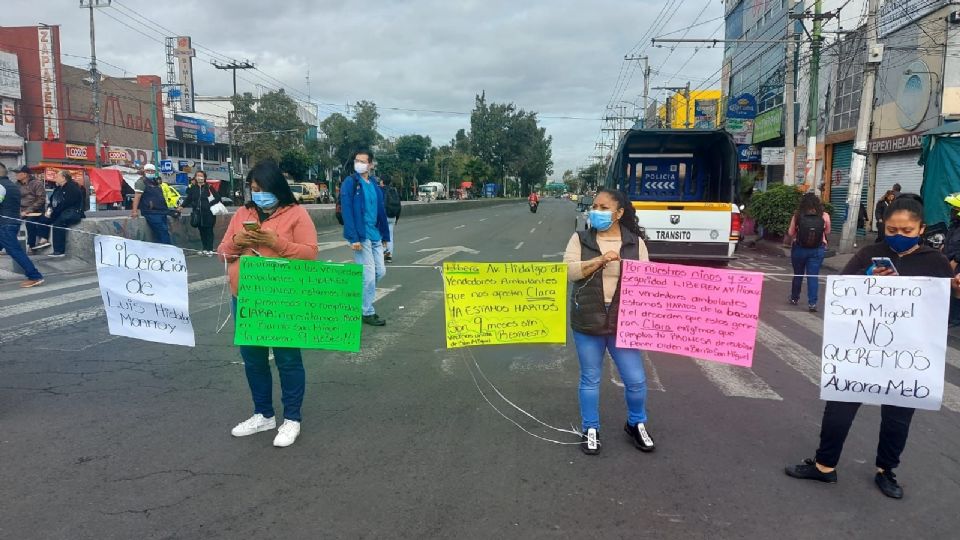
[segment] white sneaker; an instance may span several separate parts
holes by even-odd
[[[254,434],[260,432],[274,429],[276,426],[276,421],[275,417],[267,418],[258,413],[254,415],[246,421],[242,422],[232,429],[231,434],[236,437],[242,437]]]
[[[273,443],[274,447],[287,447],[294,443],[300,432],[300,422],[287,419],[280,427]]]

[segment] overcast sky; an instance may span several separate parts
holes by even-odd
[[[432,0],[345,2],[314,0],[219,0],[160,2],[149,0],[114,0],[113,6],[96,11],[97,54],[103,73],[118,75],[151,74],[166,75],[163,34],[191,35],[199,56],[193,61],[197,95],[222,95],[231,93],[231,73],[210,68],[210,59],[218,55],[254,62],[260,71],[238,72],[238,91],[256,92],[256,83],[275,89],[282,84],[296,97],[306,98],[308,67],[310,74],[310,96],[321,104],[321,116],[343,109],[343,104],[367,98],[381,107],[380,132],[389,137],[413,133],[429,134],[436,144],[447,142],[459,128],[469,129],[469,116],[386,110],[387,107],[468,112],[473,108],[474,95],[485,90],[489,101],[510,102],[546,116],[589,118],[594,120],[542,119],[542,124],[554,138],[555,176],[588,163],[598,137],[606,107],[617,87],[617,98],[638,103],[643,85],[639,68],[630,80],[621,76],[622,58],[629,53],[649,54],[655,72],[650,86],[681,85],[689,79],[695,87],[708,77],[716,88],[722,53],[721,49],[649,48],[648,31],[666,3],[670,16],[657,23],[654,37],[672,32],[669,37],[722,37],[723,0],[643,1],[617,0]],[[76,0],[3,0],[4,26],[23,26],[41,23],[61,25],[62,52],[86,57],[90,56],[88,14]],[[64,56],[63,63],[86,67],[88,59]],[[684,29],[699,22],[687,35]]]

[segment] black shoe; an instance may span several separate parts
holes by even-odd
[[[795,298],[790,298],[789,300],[790,304],[795,306],[798,305],[799,299]]]
[[[888,470],[883,472],[878,472],[875,476],[875,482],[883,494],[891,498],[900,499],[903,497],[903,490],[897,482],[895,474],[891,471]]]
[[[838,478],[835,470],[828,473],[824,473],[817,468],[815,460],[807,458],[801,464],[785,467],[786,474],[794,478],[803,479],[816,480],[827,483],[836,483]]]
[[[582,434],[581,450],[588,455],[596,455],[600,453],[601,446],[599,432],[597,429],[589,428],[586,433]]]
[[[632,438],[635,446],[640,450],[644,452],[650,452],[654,451],[655,447],[654,443],[643,423],[639,423],[635,425],[631,425],[628,423],[624,425],[624,430],[628,436]]]
[[[393,255],[389,252],[385,252],[384,257],[385,262],[387,263],[391,263],[393,259],[392,256]]]
[[[362,322],[369,325],[374,326],[381,326],[381,327],[386,325],[386,321],[378,317],[378,315],[374,314],[373,315],[363,316],[362,318]]]
[[[817,305],[815,304],[812,304],[808,305],[808,311],[811,313],[816,313],[817,311]]]

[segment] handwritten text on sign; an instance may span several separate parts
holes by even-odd
[[[143,242],[108,236],[96,236],[94,241],[98,277],[110,334],[161,343],[194,346],[195,338],[189,311],[189,306],[186,261],[182,250],[173,246]]]
[[[821,399],[837,401],[895,405],[905,407],[935,410],[940,408],[943,392],[950,289],[949,280],[919,277],[870,277],[830,276],[827,281],[825,321],[821,362]]]
[[[241,257],[240,264],[235,340],[235,345],[246,345],[317,349],[356,352],[360,350],[362,303],[362,266],[353,264],[335,264],[313,261],[256,257]]]
[[[763,276],[755,273],[623,260],[617,346],[665,352],[740,366],[751,367],[754,350]]]
[[[566,288],[567,284],[566,265],[555,263],[481,263],[445,262],[443,275],[445,290],[446,336],[448,348],[482,345],[521,343],[566,343]]]

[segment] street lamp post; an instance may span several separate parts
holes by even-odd
[[[80,8],[89,10],[90,37],[91,56],[90,69],[91,84],[92,88],[93,112],[95,119],[96,132],[95,133],[95,161],[97,169],[102,166],[101,149],[102,127],[102,117],[100,107],[100,75],[97,68],[95,42],[94,8],[110,7],[112,0],[80,0],[79,4]]]

